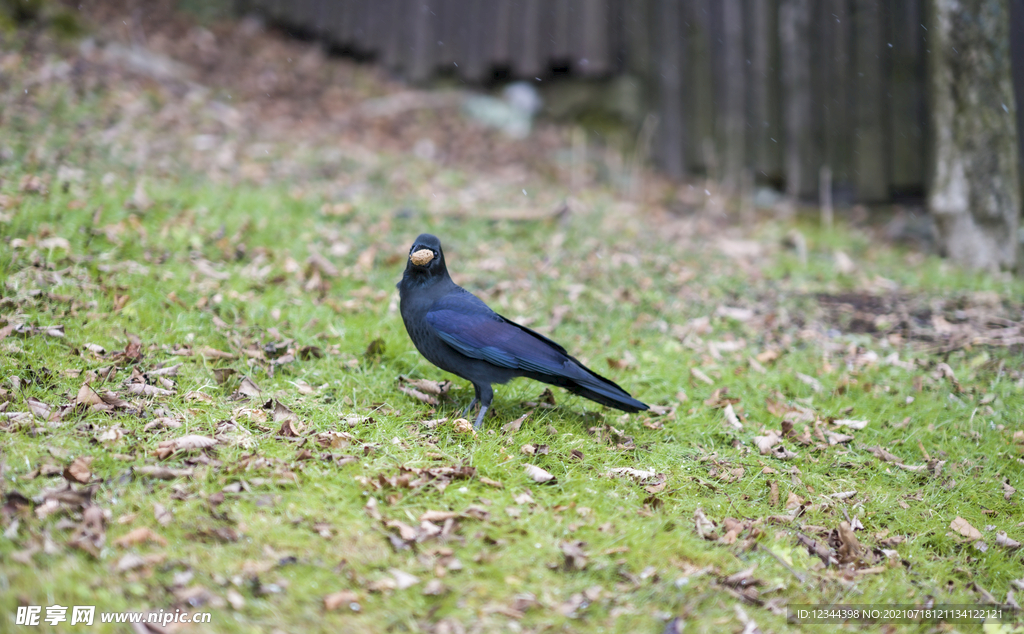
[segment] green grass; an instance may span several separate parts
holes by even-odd
[[[765,221],[743,234],[762,243],[765,253],[745,263],[718,252],[715,231],[673,234],[675,225],[641,208],[625,214],[614,192],[598,187],[579,193],[587,209],[560,222],[488,220],[488,211],[522,203],[521,186],[502,186],[468,218],[433,215],[422,182],[458,189],[475,178],[470,168],[440,168],[386,155],[349,216],[322,215],[325,196],[312,180],[305,194],[279,182],[220,184],[185,170],[146,176],[149,210],[127,209],[137,174],[100,151],[81,162],[86,178],[66,192],[56,182],[57,161],[32,158],[33,130],[58,129],[42,148],[80,150],[66,131],[105,112],[98,102],[55,93],[39,97],[40,118],[13,124],[15,157],[0,166],[0,191],[11,201],[0,226],[3,323],[64,327],[65,337],[11,333],[0,342],[4,413],[28,411],[28,398],[67,410],[59,420],[2,420],[0,470],[6,502],[0,544],[0,617],[11,632],[16,605],[96,605],[98,611],[184,609],[214,612],[212,623],[188,631],[439,631],[441,620],[489,630],[661,632],[667,619],[681,617],[697,631],[742,630],[737,605],[765,631],[785,631],[788,603],[979,603],[975,583],[1002,600],[1021,574],[1021,553],[995,544],[997,530],[1024,542],[1019,492],[1004,498],[1003,480],[1020,489],[1024,395],[1020,348],[926,345],[850,331],[821,308],[815,293],[887,294],[879,275],[897,284],[905,305],[933,306],[936,315],[983,305],[980,290],[999,294],[994,313],[1020,322],[1020,281],[977,275],[879,243],[857,228],[822,233],[809,223],[798,225],[810,247],[806,266],[778,244],[790,227]],[[501,426],[526,414],[545,386],[524,380],[500,387],[483,433],[458,433],[452,423],[472,394],[469,384],[434,368],[416,353],[397,314],[397,283],[411,240],[425,230],[441,236],[455,278],[510,318],[524,318],[647,403],[676,406],[672,416],[622,415],[556,389],[554,409],[536,408],[514,435]],[[91,457],[92,502],[108,514],[98,557],[69,545],[83,512],[70,504],[40,519],[38,495],[65,482],[58,472],[79,457]],[[848,444],[783,442],[793,460],[760,455],[753,438],[782,425],[766,400],[812,408],[822,432],[842,432],[831,418],[869,420]],[[864,524],[856,533],[864,549],[891,548],[894,556],[827,568],[796,541],[796,533],[835,529],[849,516]],[[427,510],[460,513],[448,535],[394,548],[395,520],[416,529]],[[433,409],[399,392],[397,376],[455,380],[449,398]],[[128,393],[130,376],[181,363],[171,394],[145,398]],[[411,488],[388,485],[404,469],[475,468],[469,478]],[[733,545],[700,538],[694,528],[697,508],[720,527],[727,517],[753,522]],[[88,377],[97,392],[115,391],[130,407],[109,413],[71,405]],[[216,447],[157,458],[158,444],[192,433],[210,437],[226,433]],[[273,399],[293,410],[303,426],[300,438],[285,438],[264,404]],[[656,493],[609,470],[620,466],[663,473],[666,486]],[[734,431],[707,399],[726,386],[744,426]],[[912,466],[943,460],[942,470],[909,471],[877,459],[867,448],[878,444]],[[325,611],[323,598],[342,589],[356,592],[360,609]],[[312,285],[307,259],[315,250],[341,271]],[[949,529],[958,515],[983,532],[984,553]],[[147,465],[194,469],[191,476],[163,481],[132,471]],[[168,542],[120,546],[115,541],[137,528],[149,527]],[[562,543],[585,541],[586,567],[567,570]],[[533,180],[531,200],[556,200],[566,193],[557,183]],[[18,191],[27,173],[52,179],[48,195]],[[230,400],[244,375],[263,389],[257,399]],[[720,306],[751,307],[756,318],[743,323],[715,313]],[[845,276],[834,267],[835,248],[852,255],[860,270]],[[417,576],[419,583],[405,589],[387,588],[392,568]],[[726,577],[753,566],[754,588],[731,587]],[[714,357],[707,343],[743,339],[746,347]],[[556,484],[536,484],[524,470],[528,462],[552,473]],[[748,359],[770,348],[781,353],[761,374]],[[791,492],[809,504],[798,517],[782,521]],[[128,571],[117,566],[129,552],[154,559]],[[271,365],[271,342],[295,355],[292,362]],[[141,341],[141,358],[117,357],[133,337]],[[182,427],[143,429],[160,415],[174,418]],[[963,391],[936,373],[940,362],[950,365]],[[446,587],[439,596],[421,593],[435,577]],[[233,359],[204,358],[203,347],[232,353]],[[335,447],[321,445],[329,431],[347,434]],[[157,521],[155,503],[172,512],[166,526]],[[606,424],[633,441],[593,432]],[[820,380],[820,393],[798,378],[798,372]],[[545,455],[523,454],[524,445],[549,447]],[[693,367],[712,377],[712,386],[690,376]],[[856,359],[871,350],[879,361],[858,366]],[[910,369],[882,362],[894,351]],[[432,429],[421,423],[441,416],[450,420]],[[38,501],[19,507],[14,492]],[[363,354],[379,338],[382,354]],[[214,371],[235,370],[222,385]],[[856,490],[844,501],[826,496]],[[44,240],[66,238],[70,249]]]

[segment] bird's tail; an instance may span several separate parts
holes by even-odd
[[[634,398],[614,382],[594,372],[570,356],[571,362],[562,374],[532,374],[531,378],[566,389],[573,393],[606,406],[632,413],[648,410],[648,405]]]

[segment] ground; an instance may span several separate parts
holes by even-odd
[[[190,632],[788,631],[804,628],[786,612],[794,604],[978,604],[1012,610],[1024,585],[1020,485],[1024,459],[1024,286],[1017,278],[966,273],[915,247],[894,245],[856,209],[823,230],[813,210],[748,207],[703,182],[670,183],[585,134],[542,122],[527,140],[513,141],[464,117],[458,91],[429,94],[275,32],[256,20],[204,24],[154,3],[145,13],[114,1],[83,4],[80,36],[68,40],[43,24],[6,34],[0,56],[0,378],[0,531],[0,615],[6,631],[77,631],[68,620],[46,625],[47,606],[94,605],[99,612],[209,612],[211,622],[134,630]],[[441,237],[452,276],[500,312],[559,341],[581,360],[654,407],[630,416],[527,380],[497,387],[493,410],[479,433],[459,417],[473,389],[421,359],[403,330],[395,288],[414,237],[425,230]],[[977,625],[882,621],[845,629],[977,631]],[[41,626],[16,626],[18,606],[42,606]],[[989,622],[985,631],[1021,631],[1017,625]],[[99,623],[86,631],[126,631]]]

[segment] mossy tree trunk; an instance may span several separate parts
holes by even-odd
[[[928,202],[937,224],[940,248],[950,258],[976,269],[1011,269],[1017,266],[1021,201],[1018,177],[1018,157],[1016,116],[1010,64],[1008,3],[1003,0],[932,0],[931,23],[929,27],[930,75],[933,127],[932,179]]]

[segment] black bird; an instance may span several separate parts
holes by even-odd
[[[647,404],[633,398],[618,385],[592,371],[567,353],[563,347],[534,331],[511,321],[492,311],[483,301],[454,283],[449,275],[439,239],[431,234],[421,234],[413,244],[403,277],[399,285],[401,314],[411,340],[422,355],[436,366],[470,381],[476,393],[463,415],[479,402],[481,407],[474,426],[480,428],[493,397],[492,383],[503,384],[516,377],[526,377],[563,388],[601,404],[629,412],[648,410]]]

